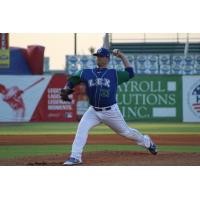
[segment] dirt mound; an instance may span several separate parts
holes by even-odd
[[[83,158],[84,163],[80,166],[200,166],[200,153],[184,153],[166,152],[162,152],[155,156],[150,154],[147,152],[140,152],[122,151],[124,152],[118,151],[105,151],[101,152],[94,152],[84,153]],[[0,165],[9,166],[62,166],[64,160],[69,157],[68,153],[63,155],[53,155],[45,156],[29,157],[14,159],[0,159]]]

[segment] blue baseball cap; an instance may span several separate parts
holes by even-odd
[[[110,57],[110,53],[108,49],[104,48],[99,48],[101,49],[98,49],[96,53],[93,54],[93,56],[106,57],[110,58],[108,57]]]

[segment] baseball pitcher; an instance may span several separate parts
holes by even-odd
[[[76,165],[82,163],[82,155],[83,149],[87,141],[88,135],[89,130],[94,127],[102,123],[103,123],[110,127],[112,130],[121,135],[137,142],[137,144],[142,146],[149,150],[153,155],[157,155],[157,149],[155,144],[148,135],[144,135],[137,130],[129,127],[126,123],[120,111],[116,101],[117,86],[122,83],[127,81],[134,77],[134,72],[127,59],[123,53],[118,50],[113,50],[113,55],[118,57],[122,60],[125,70],[123,71],[118,71],[114,69],[109,69],[107,68],[110,58],[110,53],[108,49],[104,48],[100,48],[95,54],[93,54],[96,58],[96,62],[97,66],[93,69],[85,69],[78,71],[73,75],[69,79],[68,83],[65,88],[61,90],[61,97],[63,101],[71,101],[69,95],[73,93],[73,88],[82,82],[84,82],[86,86],[86,90],[89,100],[90,106],[83,116],[78,126],[77,132],[73,143],[70,158],[64,162],[64,165]]]

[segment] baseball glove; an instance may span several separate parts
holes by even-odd
[[[72,101],[69,97],[69,95],[73,93],[75,91],[71,89],[61,89],[61,93],[60,94],[61,98],[63,101],[67,101],[71,102]]]

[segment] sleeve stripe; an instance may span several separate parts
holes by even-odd
[[[81,79],[83,72],[83,70],[81,70],[80,77],[81,81],[83,79]]]
[[[115,70],[116,76],[117,84],[118,86],[118,79],[117,70]]]

